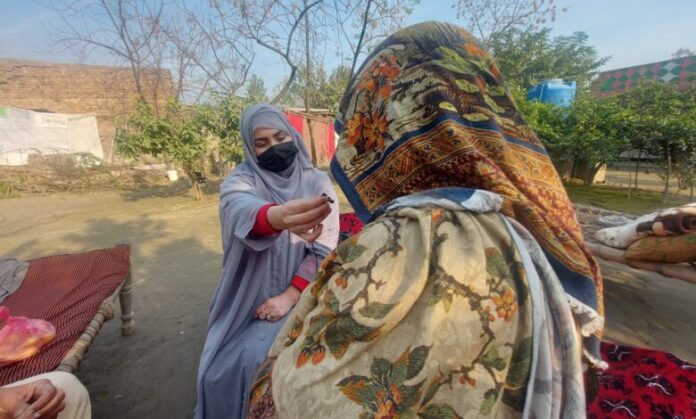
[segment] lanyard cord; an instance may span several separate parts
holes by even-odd
[[[314,246],[314,242],[310,243],[310,246],[315,259],[315,276],[317,271],[318,273],[319,267],[319,262],[315,247]]]

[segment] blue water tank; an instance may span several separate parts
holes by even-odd
[[[571,105],[575,97],[576,91],[576,81],[571,81],[565,82],[561,79],[551,79],[543,82],[528,90],[527,100],[538,100],[544,103],[551,103],[560,106],[566,107]]]

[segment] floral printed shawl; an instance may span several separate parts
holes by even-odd
[[[504,197],[502,212],[525,226],[540,244],[563,285],[584,336],[586,348],[596,355],[603,325],[602,279],[597,264],[585,246],[576,216],[558,175],[543,145],[525,121],[505,87],[498,69],[492,59],[469,33],[453,25],[432,22],[411,26],[389,37],[368,58],[351,82],[339,108],[335,125],[340,137],[335,157],[331,165],[332,172],[358,215],[365,221],[396,198],[422,191],[445,187],[464,187],[492,191]]]
[[[584,331],[586,344],[601,331],[601,281],[595,262],[585,250],[575,216],[561,183],[541,143],[525,123],[503,86],[496,66],[467,32],[450,25],[431,23],[406,28],[382,42],[353,79],[340,107],[336,125],[341,137],[331,169],[359,216],[369,222],[361,233],[343,242],[324,262],[313,283],[303,295],[275,341],[251,389],[250,418],[336,417],[340,418],[585,417],[585,403],[581,372],[581,343],[575,331]]]
[[[387,211],[365,227],[362,232],[343,242],[325,261],[309,292],[305,292],[275,342],[252,387],[249,418],[459,418],[463,417],[528,418],[585,418],[585,394],[583,386],[580,344],[572,314],[560,282],[533,237],[521,226],[498,214],[502,198],[491,193],[451,187],[396,199]]]

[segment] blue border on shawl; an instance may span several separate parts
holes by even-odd
[[[543,251],[557,275],[565,291],[577,300],[591,307],[592,309],[597,310],[598,306],[597,293],[595,282],[592,278],[572,270],[558,259],[546,249],[542,247]]]
[[[341,123],[336,119],[335,119],[333,124],[334,126],[334,130],[338,135],[342,135],[343,131],[343,124]]]
[[[363,223],[367,223],[371,218],[372,215],[368,209],[367,209],[353,184],[348,178],[335,156],[330,163],[330,170],[336,182],[338,183],[355,212]]]

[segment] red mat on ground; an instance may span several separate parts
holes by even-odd
[[[1,303],[10,309],[12,315],[49,320],[56,327],[56,338],[41,349],[39,353],[29,359],[0,368],[0,386],[38,374],[54,370],[83,332],[98,310],[102,301],[113,293],[129,272],[130,266],[130,247],[125,245],[113,248],[98,250],[85,253],[45,257],[31,261],[27,274],[20,288]]]
[[[652,350],[602,343],[601,349],[604,360],[608,362],[609,368],[600,375],[597,398],[588,407],[588,418],[593,419],[635,418],[660,418],[679,419],[696,418],[696,367],[668,353]],[[340,238],[344,240],[362,229],[363,224],[354,213],[340,214]]]
[[[602,353],[604,360],[609,363],[609,368],[598,377],[599,383],[598,396],[588,409],[588,419],[608,418],[696,418],[696,367],[668,353],[660,351],[636,348],[606,343],[602,343]]]

